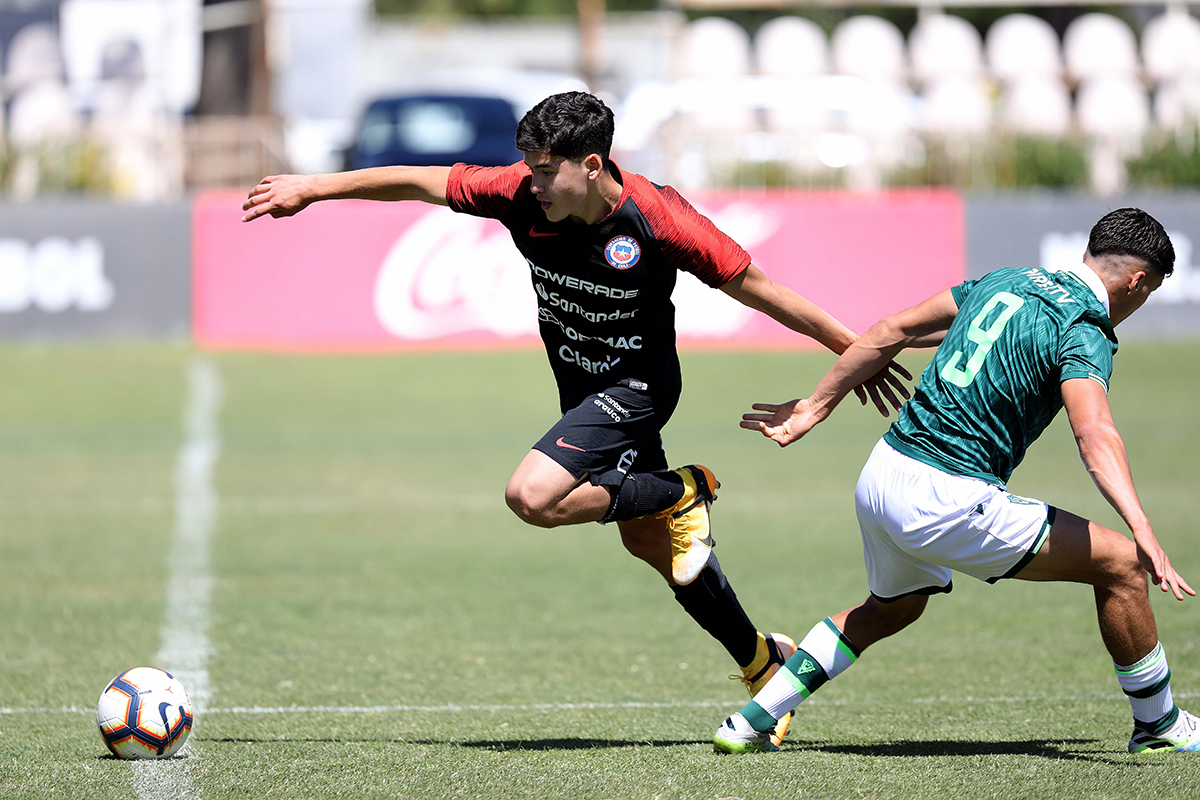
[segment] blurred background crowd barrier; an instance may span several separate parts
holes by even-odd
[[[622,167],[680,187],[776,277],[802,289],[858,330],[899,303],[919,301],[936,287],[1001,266],[1074,263],[1093,220],[1117,205],[1143,205],[1167,224],[1179,255],[1178,273],[1152,299],[1159,311],[1130,321],[1129,332],[1200,333],[1200,271],[1192,267],[1192,244],[1200,234],[1200,21],[1187,6],[1132,3],[1100,13],[1079,7],[974,3],[953,13],[897,0],[867,9],[849,0],[819,0],[805,6],[762,0],[601,0],[109,0],[0,0],[0,337],[190,336],[211,347],[334,349],[529,344],[534,334],[529,271],[498,226],[423,207],[339,204],[311,209],[301,220],[239,224],[241,196],[264,175],[390,164],[510,163],[521,157],[511,144],[517,118],[540,99],[559,90],[592,89],[617,111],[614,158]],[[686,279],[676,296],[682,342],[775,346],[792,342]]]
[[[869,190],[892,186],[933,185],[983,191],[1034,186],[1085,190],[1108,196],[1132,187],[1200,185],[1197,122],[1200,117],[1200,21],[1185,5],[1124,5],[1103,13],[1061,6],[1041,16],[988,0],[970,19],[930,6],[891,1],[878,15],[841,0],[791,6],[759,0],[677,0],[675,6],[641,0],[647,11],[606,11],[604,0],[560,0],[568,16],[383,15],[364,0],[0,0],[0,193],[18,200],[65,190],[145,201],[175,198],[192,189],[246,185],[267,172],[328,170],[387,159],[388,136],[413,139],[418,147],[397,147],[411,160],[444,160],[463,150],[452,143],[480,134],[477,111],[424,109],[404,115],[369,114],[372,101],[447,95],[506,102],[515,118],[549,92],[592,87],[617,109],[617,160],[680,187],[835,187]],[[381,8],[426,8],[420,0],[377,0]]]

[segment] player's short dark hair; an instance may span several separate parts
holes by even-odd
[[[603,101],[589,93],[576,91],[552,95],[537,104],[523,116],[518,125],[516,135],[516,148],[523,152],[543,152],[578,162],[593,153],[600,154],[607,170],[614,131],[614,114]]]
[[[1161,273],[1164,278],[1174,271],[1175,250],[1163,226],[1145,211],[1135,208],[1121,208],[1107,214],[1094,225],[1089,235],[1088,252],[1094,257],[1108,254],[1133,256],[1142,260]]]

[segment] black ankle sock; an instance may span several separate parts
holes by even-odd
[[[682,498],[684,491],[683,478],[674,472],[630,473],[615,492],[612,504],[602,522],[624,521],[638,518],[670,508]]]
[[[757,630],[747,617],[727,579],[723,574],[716,556],[712,554],[704,568],[693,582],[685,586],[672,586],[676,599],[696,622],[722,644],[739,666],[745,666],[753,661],[757,647]]]

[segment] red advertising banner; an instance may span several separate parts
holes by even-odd
[[[499,223],[423,204],[340,201],[315,204],[294,218],[240,223],[243,194],[210,193],[199,196],[194,208],[194,332],[205,347],[289,350],[371,350],[422,347],[486,347],[527,346],[537,344],[537,314],[529,267]],[[884,314],[904,308],[965,279],[963,201],[949,191],[915,191],[870,195],[842,193],[699,193],[688,199],[751,253],[755,263],[777,282],[789,286],[859,333]],[[681,273],[674,297],[681,346],[794,347],[812,342]]]

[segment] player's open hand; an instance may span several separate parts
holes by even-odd
[[[1184,598],[1184,593],[1194,597],[1196,593],[1174,569],[1153,533],[1147,530],[1145,531],[1134,531],[1134,539],[1136,543],[1139,561],[1149,574],[1153,583],[1161,587],[1164,592],[1170,591],[1181,602]]]
[[[909,390],[901,379],[912,380],[912,374],[896,361],[892,361],[875,375],[853,390],[863,406],[867,405],[868,399],[872,402],[882,416],[889,417],[888,404],[898,412],[905,401],[910,398]],[[904,400],[897,398],[898,393]]]
[[[756,430],[776,442],[782,447],[800,439],[821,420],[812,412],[811,403],[807,400],[796,400],[783,404],[754,403],[753,407],[756,411],[768,413],[744,414],[740,426],[748,430]]]
[[[267,214],[275,218],[288,217],[300,212],[311,203],[310,177],[300,175],[277,175],[263,178],[250,192],[242,207],[245,213],[241,221],[248,222]]]

